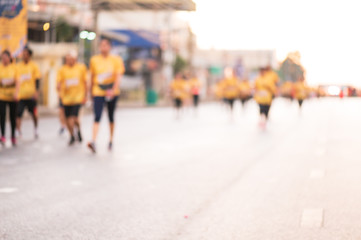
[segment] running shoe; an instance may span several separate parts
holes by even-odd
[[[78,133],[78,141],[81,142],[82,142],[82,135],[80,131],[78,131],[77,135]]]
[[[0,140],[1,145],[4,146],[5,146],[6,141],[5,137],[1,137]]]
[[[93,153],[95,154],[96,153],[96,149],[95,144],[94,142],[89,142],[87,146],[88,146],[88,147],[92,152]]]
[[[109,142],[108,149],[110,151],[112,151],[113,146],[112,142]]]
[[[63,127],[61,127],[59,131],[59,135],[63,135],[64,131],[65,133],[65,128]]]
[[[13,148],[14,147],[17,145],[17,142],[15,137],[12,137],[11,140]]]
[[[69,142],[69,146],[72,146],[75,142],[75,137],[73,136],[72,135]]]

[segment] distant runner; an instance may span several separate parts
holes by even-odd
[[[192,78],[187,81],[189,81],[188,85],[189,83],[190,92],[192,96],[193,101],[193,105],[196,109],[198,107],[199,103],[199,99],[201,84],[200,80],[195,76],[192,77]]]
[[[179,118],[181,114],[181,111],[185,101],[188,97],[188,85],[186,81],[183,77],[181,73],[177,73],[174,80],[171,82],[170,87],[170,93],[174,103],[174,105],[176,112],[176,117]]]
[[[260,126],[263,130],[266,126],[266,125],[269,115],[269,111],[272,103],[273,97],[274,96],[276,91],[276,87],[275,83],[272,79],[268,77],[266,73],[266,69],[262,68],[261,67],[259,76],[256,80],[255,85],[255,93],[254,97],[256,101],[259,105],[260,111]]]
[[[79,142],[82,142],[82,138],[81,129],[79,118],[79,111],[82,105],[86,103],[87,86],[86,77],[87,73],[86,66],[83,64],[77,63],[77,56],[76,52],[71,52],[66,55],[65,61],[65,65],[59,70],[58,75],[58,91],[60,94],[60,98],[63,105],[64,110],[65,114],[67,127],[69,132],[70,136],[69,146],[73,145],[76,141],[75,134]]]
[[[308,93],[307,92],[307,88],[303,77],[300,77],[296,83],[294,84],[295,98],[297,99],[299,106],[300,110],[301,109],[304,101],[307,97]]]
[[[99,46],[100,54],[92,57],[90,61],[91,83],[91,95],[93,98],[93,106],[95,118],[94,119],[92,141],[88,143],[89,149],[94,153],[96,153],[96,141],[99,129],[99,122],[100,122],[104,106],[105,105],[107,106],[110,132],[110,136],[108,146],[108,150],[111,151],[113,146],[114,126],[114,115],[118,98],[120,93],[120,84],[121,78],[125,71],[124,63],[121,57],[110,54],[112,46],[110,39],[102,39]]]
[[[233,109],[233,108],[235,100],[239,98],[239,83],[238,79],[234,76],[233,71],[230,69],[226,69],[225,72],[225,78],[221,81],[220,85],[222,89],[224,99],[228,104],[232,113]]]
[[[40,81],[40,76],[41,76],[39,68],[35,62],[33,62],[31,58],[33,53],[30,48],[26,47],[22,53],[22,61],[17,65],[17,69],[19,78],[19,100],[17,112],[17,130],[21,136],[21,122],[23,114],[26,108],[31,115],[34,125],[34,136],[36,140],[38,137],[38,118],[37,103],[39,95]]]
[[[16,126],[16,115],[17,105],[19,90],[19,86],[17,70],[16,65],[12,61],[12,57],[9,51],[6,50],[1,53],[0,76],[0,124],[1,134],[0,143],[4,146],[6,142],[6,137],[5,133],[6,125],[6,113],[7,107],[9,108],[11,129],[11,141],[13,146],[16,146],[17,143],[15,134]]]

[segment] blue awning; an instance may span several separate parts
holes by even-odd
[[[137,48],[155,48],[160,47],[160,43],[159,34],[157,34],[153,32],[142,30],[137,31],[127,30],[111,30],[110,32],[119,36],[119,38],[115,39],[113,39],[113,45],[116,46],[123,46]]]

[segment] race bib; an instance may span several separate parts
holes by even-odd
[[[77,86],[79,83],[79,79],[77,78],[74,78],[70,79],[66,79],[66,87],[68,87]]]
[[[22,74],[20,77],[20,81],[23,82],[32,80],[31,79],[31,74]]]
[[[3,78],[1,81],[2,85],[5,86],[10,86],[14,84],[15,83],[14,78]]]
[[[103,83],[107,80],[111,78],[112,78],[113,74],[112,72],[107,72],[99,74],[97,76],[98,83],[101,83],[99,84]]]
[[[258,90],[256,94],[260,97],[268,97],[268,92],[265,90],[260,90],[259,92]]]

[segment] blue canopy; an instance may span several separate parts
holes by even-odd
[[[138,48],[153,48],[160,47],[160,43],[159,34],[154,33],[149,31],[139,30],[141,31],[123,30],[111,30],[111,32],[115,34],[120,36],[123,41],[122,41],[118,39],[113,39],[113,45],[116,46],[122,46]]]

